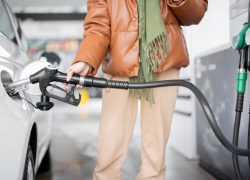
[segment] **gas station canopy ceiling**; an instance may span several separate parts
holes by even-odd
[[[12,9],[14,9],[15,12],[46,12],[44,13],[51,12],[80,12],[84,13],[84,10],[86,13],[86,0],[7,0],[7,2],[11,5]]]
[[[11,7],[11,8],[18,17],[23,20],[27,19],[40,20],[79,20],[83,18],[83,15],[85,15],[87,11],[86,4],[86,0],[7,0],[7,1]]]

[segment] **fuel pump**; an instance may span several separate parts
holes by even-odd
[[[250,46],[249,48],[250,42],[250,3],[248,3],[248,22],[245,23],[242,29],[238,35],[233,37],[232,40],[232,48],[239,51],[240,55],[239,65],[238,69],[237,78],[237,95],[236,106],[235,110],[236,112],[234,128],[233,135],[233,145],[238,146],[239,137],[239,133],[241,120],[241,115],[243,111],[244,99],[244,94],[245,96],[247,78],[248,72],[250,69]],[[234,151],[232,155],[233,159],[233,165],[235,173],[236,176],[238,180],[242,180],[243,179],[240,171],[238,155]],[[250,149],[250,121],[249,121],[248,134],[248,149]],[[250,166],[250,156],[248,156],[249,168]],[[250,120],[250,106],[249,108],[249,120]]]

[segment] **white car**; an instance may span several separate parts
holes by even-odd
[[[17,20],[4,0],[0,0],[0,99],[1,97],[0,104],[0,180],[30,180],[35,179],[35,175],[39,167],[47,170],[50,166],[49,148],[51,136],[51,111],[41,111],[35,108],[32,104],[36,103],[38,97],[30,95],[24,92],[21,92],[13,96],[8,95],[5,86],[16,79],[23,67],[31,61],[28,57],[26,53],[27,46],[25,42],[19,25]]]

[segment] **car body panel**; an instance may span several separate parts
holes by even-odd
[[[10,80],[14,81],[18,79],[23,67],[31,61],[24,50],[17,44],[13,42],[1,33],[0,34],[0,98],[1,96],[0,105],[0,175],[0,179],[17,180],[22,179],[24,169],[27,150],[31,136],[31,131],[34,126],[37,128],[37,143],[35,165],[35,170],[36,172],[43,158],[45,153],[49,146],[51,133],[51,112],[36,110],[29,102],[34,104],[39,101],[39,97],[30,95],[23,92],[19,93],[20,97],[10,97],[3,86]]]

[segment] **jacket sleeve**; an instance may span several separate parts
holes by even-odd
[[[200,22],[204,15],[207,9],[208,1],[209,0],[182,0],[177,3],[172,0],[167,0],[168,5],[178,20],[180,24],[180,25],[189,26],[187,25],[197,24]]]
[[[107,0],[88,0],[87,4],[88,10],[84,23],[84,37],[82,42],[81,43],[74,61],[73,64],[80,61],[86,62],[90,65],[92,66],[93,70],[90,75],[95,75],[105,55],[110,43],[110,19],[108,9]]]

